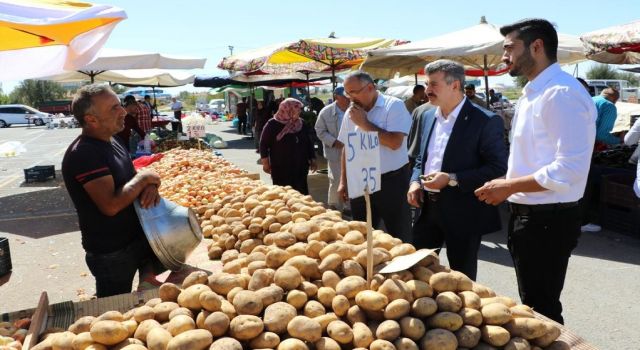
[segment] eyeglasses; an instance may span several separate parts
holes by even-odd
[[[370,83],[368,83],[359,89],[349,92],[345,91],[344,93],[345,97],[349,98],[354,95],[356,95],[362,92]]]

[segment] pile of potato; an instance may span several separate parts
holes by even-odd
[[[21,349],[23,343],[26,336],[31,322],[30,318],[23,318],[10,322],[0,322],[0,349],[5,350],[10,350]]]
[[[84,317],[76,321],[66,332],[47,333],[35,349],[125,349],[174,350],[183,349],[242,350],[246,349],[317,350],[368,349],[372,350],[553,349],[569,349],[568,344],[556,340],[562,331],[553,323],[536,319],[531,309],[507,297],[497,296],[491,289],[474,282],[465,275],[440,264],[434,253],[409,270],[385,275],[378,272],[395,258],[416,252],[414,247],[382,231],[372,231],[374,274],[370,287],[366,280],[366,224],[358,221],[344,221],[338,212],[325,209],[320,203],[287,187],[271,186],[243,178],[208,177],[213,171],[197,161],[182,159],[180,171],[167,165],[163,188],[174,177],[185,176],[186,182],[173,190],[177,197],[187,192],[189,205],[199,213],[204,235],[210,238],[209,257],[223,262],[223,272],[210,275],[203,271],[192,272],[180,286],[165,282],[159,289],[159,297],[123,314],[113,310],[97,317]]]

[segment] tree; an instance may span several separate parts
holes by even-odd
[[[7,104],[11,103],[11,100],[9,95],[4,94],[4,93],[1,87],[0,90],[0,104]]]
[[[598,79],[621,80],[628,80],[631,86],[639,86],[640,80],[634,73],[628,72],[622,72],[618,71],[610,65],[604,64],[599,64],[592,67],[586,74],[587,79]]]
[[[10,95],[10,98],[13,103],[19,103],[37,107],[44,102],[59,99],[64,97],[65,93],[64,89],[58,83],[50,81],[34,80],[24,80],[16,87]]]

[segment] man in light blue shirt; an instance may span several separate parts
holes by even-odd
[[[600,142],[610,146],[616,145],[621,143],[621,138],[612,134],[611,131],[613,129],[617,115],[617,109],[615,104],[619,98],[619,92],[615,89],[611,88],[607,88],[602,91],[600,95],[592,98],[596,106],[597,111],[596,128],[596,143]]]

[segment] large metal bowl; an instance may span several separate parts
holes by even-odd
[[[163,265],[167,268],[173,271],[178,271],[182,269],[188,255],[196,248],[203,238],[201,228],[199,224],[195,213],[189,208],[183,207],[165,199],[161,199],[160,203],[154,207],[146,209],[140,207],[139,201],[134,201],[134,206],[145,234],[153,251]]]

